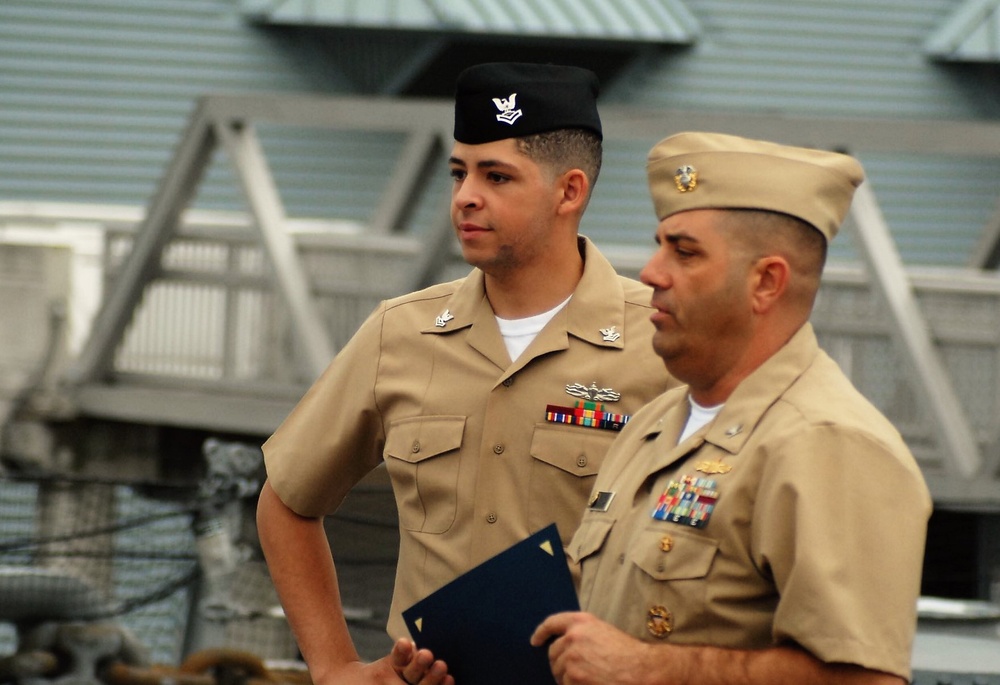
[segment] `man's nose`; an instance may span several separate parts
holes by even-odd
[[[482,205],[482,195],[476,187],[474,183],[467,178],[460,183],[456,185],[453,194],[453,203],[455,207],[460,209],[475,208]]]
[[[663,258],[661,250],[657,250],[649,259],[641,270],[639,274],[640,281],[645,284],[654,288],[665,289],[669,287],[670,280],[669,273]]]

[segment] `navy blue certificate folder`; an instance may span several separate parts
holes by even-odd
[[[551,524],[464,574],[403,612],[403,617],[418,647],[430,649],[437,658],[444,660],[457,685],[553,685],[555,681],[550,671],[546,647],[532,647],[529,640],[536,627],[549,615],[557,612],[579,610],[579,605],[556,525]]]

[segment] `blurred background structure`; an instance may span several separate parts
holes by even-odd
[[[924,576],[924,595],[959,602],[934,604],[926,613],[923,635],[950,635],[958,622],[997,652],[1000,590],[1000,51],[1000,0],[599,0],[553,3],[459,0],[5,0],[0,6],[0,660],[35,640],[40,623],[110,621],[127,635],[110,652],[136,661],[139,644],[153,663],[177,664],[202,648],[238,648],[272,661],[298,657],[256,547],[252,504],[261,476],[258,447],[379,299],[464,274],[447,215],[451,88],[460,69],[484,61],[548,61],[589,67],[601,76],[606,160],[582,228],[623,272],[635,275],[651,249],[654,220],[645,184],[644,154],[659,138],[683,130],[715,130],[853,153],[869,172],[843,233],[834,243],[814,320],[821,341],[864,393],[895,422],[918,458],[935,498]],[[397,546],[394,503],[384,474],[376,470],[329,523],[359,644],[372,657],[389,644],[382,630]],[[921,673],[933,677],[937,642],[918,642]],[[1000,665],[971,657],[968,668],[1000,673]]]

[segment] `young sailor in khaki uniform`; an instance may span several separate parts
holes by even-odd
[[[850,383],[835,363],[820,348],[808,320],[829,241],[835,234],[863,177],[860,165],[848,156],[716,134],[690,133],[668,137],[650,150],[648,179],[659,223],[656,236],[659,247],[641,274],[654,289],[654,347],[672,374],[690,386],[669,391],[638,413],[618,438],[600,472],[592,498],[568,552],[582,567],[581,612],[547,618],[532,639],[538,645],[555,636],[548,655],[559,683],[786,684],[832,683],[901,685],[908,681],[930,498],[917,465],[897,431]]]
[[[452,219],[465,259],[476,269],[466,278],[387,301],[377,308],[263,448],[268,477],[258,505],[259,533],[274,582],[315,684],[393,682],[415,673],[411,682],[437,683],[445,677],[441,664],[425,674],[429,662],[404,641],[391,657],[361,665],[348,633],[321,518],[335,511],[354,483],[383,462],[389,471],[399,511],[400,551],[388,632],[396,639],[407,635],[399,612],[464,572],[555,520],[566,543],[574,533],[607,448],[632,413],[673,384],[650,345],[650,288],[618,275],[591,242],[578,235],[578,226],[600,166],[601,126],[596,107],[597,79],[589,70],[549,65],[489,64],[467,69],[458,79],[455,112],[455,143],[451,153]]]

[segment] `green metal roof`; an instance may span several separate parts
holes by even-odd
[[[699,23],[680,0],[594,0],[569,4],[567,0],[540,2],[535,0],[286,0],[242,0],[243,13],[268,23],[386,29],[529,35],[550,37],[657,43],[691,43],[700,31]]]
[[[926,52],[934,57],[954,61],[1000,62],[1000,0],[967,0],[926,42],[924,46]]]

